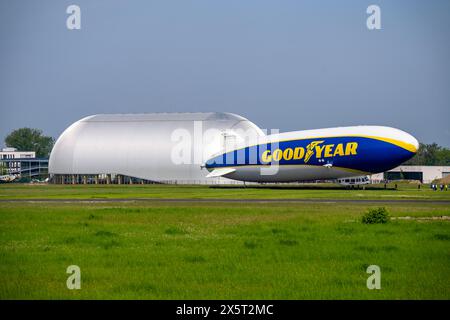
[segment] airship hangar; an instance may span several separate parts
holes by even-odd
[[[214,154],[219,152],[227,141],[242,141],[251,136],[255,137],[265,135],[260,128],[244,117],[229,113],[149,113],[147,114],[103,114],[86,117],[74,123],[62,133],[56,142],[49,159],[49,170],[50,178],[53,183],[74,184],[88,184],[92,183],[103,184],[165,183],[196,184],[241,183],[223,177],[207,178],[208,172],[202,165],[202,160],[197,154]],[[175,161],[177,150],[181,144],[184,148],[181,161]],[[209,137],[202,133],[210,131]]]
[[[212,164],[210,160],[225,159],[226,155],[223,151],[232,146],[246,146],[238,149],[247,152],[257,144],[248,141],[268,141],[274,140],[255,124],[244,117],[231,113],[212,112],[208,113],[157,113],[135,114],[102,114],[89,116],[77,121],[65,130],[57,140],[51,153],[48,166],[50,182],[58,184],[142,184],[157,183],[180,184],[242,184],[246,179],[249,165],[238,167],[243,170],[236,179],[236,163]],[[420,180],[425,184],[450,174],[450,167],[436,167],[430,168],[419,166],[413,168],[399,165],[417,151],[418,143],[412,136],[398,129],[372,126],[350,127],[300,131],[280,134],[279,137],[287,137],[285,147],[281,141],[280,159],[287,167],[295,167],[280,173],[284,176],[283,182],[323,180],[328,177],[343,178],[359,175],[369,175],[376,182],[386,179],[410,178]],[[380,154],[394,154],[402,150],[401,157],[390,162],[389,167],[381,166],[374,161],[380,158]],[[302,157],[302,172],[288,161],[293,161],[297,149]],[[323,143],[318,139],[326,133],[329,139],[319,146],[315,155],[307,154],[312,145]],[[340,163],[349,168],[339,168],[338,157],[350,151],[349,161]],[[274,147],[273,154],[269,151],[261,152],[262,158],[276,156],[278,151]],[[324,156],[320,156],[320,151],[324,154],[332,152],[337,160],[333,163]],[[304,145],[298,144],[292,147],[292,141],[298,138]],[[276,177],[271,180],[246,180],[255,182],[270,181],[277,182]],[[286,176],[291,177],[300,172],[300,176],[287,181]],[[368,158],[358,158],[360,154],[371,154]],[[341,138],[344,134],[348,136],[345,140],[329,140]],[[346,149],[339,153],[339,145]],[[371,167],[380,169],[371,172]],[[307,140],[311,136],[317,137],[312,140]],[[306,164],[306,158],[312,159]]]

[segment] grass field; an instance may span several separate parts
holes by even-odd
[[[86,202],[0,202],[0,299],[248,299],[450,299],[450,221],[436,217],[450,216],[450,205],[446,202],[413,202],[377,204],[345,202],[313,203],[256,203],[182,202],[172,203],[152,201],[90,203]],[[397,199],[450,200],[450,192],[435,192],[400,183],[399,190],[361,190],[286,188],[219,188],[151,185],[141,186],[34,186],[9,184],[0,186],[0,199],[24,199],[182,198],[315,199]],[[359,219],[367,209],[383,205],[393,217],[412,217],[408,219],[395,219],[384,225],[363,225]],[[66,286],[66,267],[77,264],[81,269],[82,290],[68,290]],[[381,290],[368,290],[366,267],[373,264],[381,267]]]
[[[49,199],[122,199],[137,198],[166,199],[174,198],[181,199],[235,199],[239,198],[248,199],[368,199],[403,200],[407,199],[430,200],[450,200],[450,191],[432,191],[429,187],[424,185],[419,191],[416,184],[398,183],[398,190],[394,190],[394,184],[390,183],[385,191],[383,185],[367,185],[366,190],[358,189],[348,190],[337,185],[327,184],[288,185],[266,186],[231,187],[223,186],[210,187],[206,186],[166,185],[47,185],[0,184],[0,199]]]

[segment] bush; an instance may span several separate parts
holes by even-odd
[[[389,220],[389,214],[386,208],[382,207],[379,208],[371,209],[366,213],[363,215],[362,219],[362,223],[367,224],[383,224],[388,222]]]

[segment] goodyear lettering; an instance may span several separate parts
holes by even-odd
[[[346,155],[355,155],[357,154],[356,151],[358,144],[355,142],[349,142],[351,143],[347,143],[346,148],[345,156]]]
[[[282,157],[282,150],[280,149],[276,149],[275,151],[274,149],[273,155],[273,157],[272,155],[274,161],[280,161]]]
[[[315,148],[316,154],[316,158],[322,158],[322,152],[325,147],[326,146],[316,146]]]
[[[294,154],[294,160],[299,160],[303,158],[305,153],[305,149],[302,147],[297,147],[296,149],[295,147]]]
[[[283,152],[283,159],[286,160],[291,160],[293,156],[294,151],[290,148],[286,148]]]
[[[338,144],[335,149],[334,152],[333,156],[344,156],[344,149],[343,144]]]
[[[271,150],[267,150],[262,153],[261,158],[262,162],[271,162],[272,158],[270,154],[271,152]]]
[[[331,152],[333,147],[334,147],[334,144],[330,144],[325,146],[325,150],[324,157],[332,157],[332,156]]]
[[[283,160],[287,161],[292,160],[299,160],[303,159],[306,164],[312,157],[319,158],[327,158],[339,156],[348,156],[357,155],[358,142],[353,142],[334,144],[323,144],[324,141],[313,141],[304,148],[302,147],[280,149],[276,149],[272,152],[271,150],[266,150],[262,153],[261,158],[262,162],[266,163]]]

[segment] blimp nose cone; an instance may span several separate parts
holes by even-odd
[[[419,150],[419,143],[417,139],[410,134],[399,129],[388,127],[376,127],[377,135],[382,141],[386,142],[383,147],[377,150],[377,154],[369,171],[383,172],[389,170],[398,166],[412,158]]]
[[[394,161],[395,159],[396,165],[399,165],[406,161],[410,159],[418,152],[419,148],[419,141],[415,137],[408,133],[404,131],[398,129],[390,128],[388,135],[397,146],[402,147],[398,151],[393,153],[392,157]]]
[[[415,137],[408,133],[402,130],[394,128],[386,127],[379,127],[380,135],[386,137],[388,141],[390,141],[394,143],[413,154],[417,153],[419,149],[419,141]]]
[[[415,137],[408,133],[404,132],[403,133],[402,140],[405,144],[405,145],[409,146],[409,150],[414,153],[414,154],[418,152],[419,148],[419,142]]]
[[[411,141],[412,139],[412,144],[415,148],[416,149],[414,153],[417,153],[419,150],[420,146],[419,142],[416,138],[411,135],[410,136]]]

